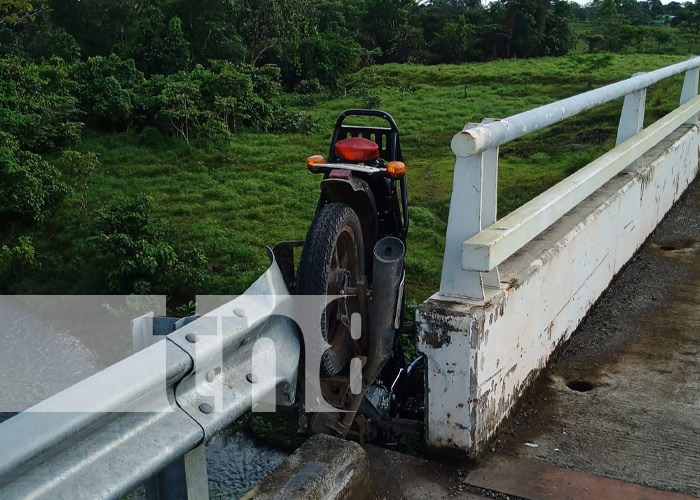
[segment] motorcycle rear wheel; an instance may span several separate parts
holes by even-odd
[[[322,338],[329,344],[329,348],[322,354],[320,376],[329,377],[337,375],[343,371],[353,355],[353,342],[348,321],[353,312],[359,312],[365,298],[348,293],[348,289],[357,289],[358,281],[363,280],[365,271],[363,238],[359,219],[356,213],[348,206],[342,203],[329,203],[318,212],[307,234],[299,266],[297,288],[297,294],[316,296],[321,300],[328,295],[336,296],[346,294],[348,299],[338,299],[327,305],[319,303],[322,308],[320,324]]]

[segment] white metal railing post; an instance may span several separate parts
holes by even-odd
[[[700,77],[700,67],[695,67],[686,71],[680,101],[680,105],[682,105],[689,101],[698,95],[698,88]],[[687,123],[692,124],[697,123],[698,115],[696,114],[689,119]]]
[[[616,146],[618,146],[643,130],[644,123],[646,92],[646,88],[630,93],[625,96],[619,123],[616,142]],[[624,170],[629,171],[637,171],[641,166],[643,158],[639,157]],[[645,73],[637,73],[632,76],[641,75]]]
[[[480,229],[483,230],[495,223],[497,216],[497,195],[498,169],[499,147],[483,151],[482,171],[481,222]],[[498,269],[497,267],[488,272],[482,272],[481,276],[483,286],[487,288],[500,289],[500,278]],[[482,123],[487,123],[498,121],[497,119],[485,118]]]
[[[440,295],[480,300],[484,300],[484,294],[482,276],[480,272],[462,270],[462,242],[479,233],[482,228],[482,218],[484,206],[483,188],[484,178],[484,163],[493,157],[493,152],[489,151],[469,156],[461,156],[455,151],[456,158],[452,192],[446,236],[444,257],[440,287]],[[495,192],[486,199],[490,207],[492,198],[495,208]],[[479,125],[470,123],[464,128],[467,129]],[[489,180],[487,184],[494,184]]]

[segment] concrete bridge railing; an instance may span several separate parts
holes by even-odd
[[[569,336],[618,271],[633,255],[697,173],[700,132],[696,124],[700,105],[698,94],[700,58],[694,58],[506,118],[469,124],[451,141],[456,160],[440,291],[419,307],[416,315],[420,350],[427,355],[426,425],[430,446],[454,448],[478,455],[522,393],[546,365],[552,354]],[[619,124],[616,147],[500,220],[496,220],[498,164],[498,146],[622,96],[624,101]],[[664,79],[685,72],[679,107],[647,128],[643,128],[646,88]]]

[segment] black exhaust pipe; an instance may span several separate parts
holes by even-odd
[[[360,393],[354,395],[340,426],[334,427],[339,436],[345,438],[368,389],[373,383],[393,354],[394,339],[396,330],[397,315],[400,311],[400,302],[404,277],[404,266],[405,246],[400,239],[393,237],[385,237],[376,244],[374,250],[374,260],[372,298],[369,308],[368,328],[369,332],[369,351],[367,361],[362,371],[362,387]]]
[[[376,244],[374,250],[373,287],[368,319],[370,339],[368,361],[363,371],[364,383],[368,386],[372,384],[387,362],[392,357],[396,330],[396,316],[401,313],[400,295],[403,291],[405,246],[400,239],[393,237],[385,237]]]

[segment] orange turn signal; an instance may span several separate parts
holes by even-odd
[[[315,170],[317,164],[321,164],[326,163],[326,162],[325,158],[321,155],[312,155],[314,156],[310,156],[307,160],[307,168],[310,170]]]
[[[400,161],[392,161],[387,164],[386,169],[387,173],[393,178],[396,179],[406,174],[406,167],[404,163]]]

